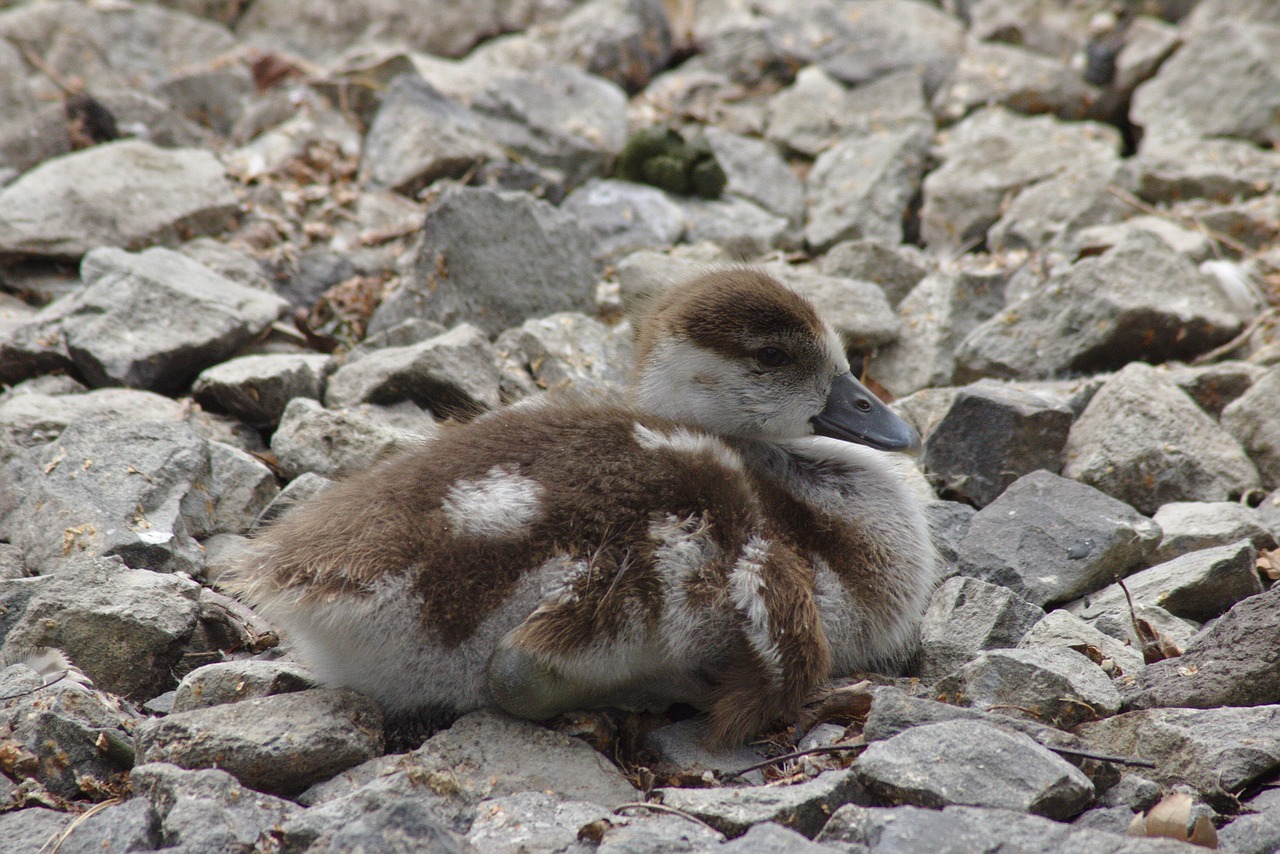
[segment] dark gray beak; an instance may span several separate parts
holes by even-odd
[[[894,413],[850,373],[835,378],[823,412],[810,419],[815,434],[859,444],[886,451],[917,452],[922,442],[917,431]]]

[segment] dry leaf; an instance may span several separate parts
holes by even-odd
[[[1127,831],[1127,835],[1136,837],[1167,838],[1212,849],[1217,849],[1217,831],[1206,815],[1197,816],[1193,826],[1191,819],[1194,802],[1191,796],[1185,793],[1173,793],[1163,799],[1145,815],[1135,815]]]
[[[872,701],[871,684],[867,679],[856,683],[827,690],[808,700],[806,707],[801,713],[797,726],[803,732],[819,721],[830,721],[847,723],[856,720],[864,720],[870,709]]]
[[[1148,620],[1134,617],[1134,625],[1141,643],[1145,665],[1181,656],[1184,652],[1172,638],[1156,629]]]
[[[1276,550],[1264,551],[1260,553],[1256,564],[1258,572],[1266,579],[1273,582],[1280,579],[1280,549]]]

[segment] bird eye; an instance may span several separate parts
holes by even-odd
[[[780,348],[771,346],[767,346],[757,350],[756,357],[758,361],[762,366],[770,368],[776,368],[789,364],[791,360],[790,356]]]

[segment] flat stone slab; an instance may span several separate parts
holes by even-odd
[[[717,788],[703,789],[671,788],[658,790],[661,803],[696,816],[731,838],[740,836],[757,824],[770,821],[798,831],[808,837],[817,833],[834,809],[854,798],[860,787],[849,771],[827,771],[810,781],[784,786],[767,786],[743,788]]]
[[[293,795],[342,771],[381,754],[383,748],[382,715],[374,701],[347,690],[313,689],[182,712],[144,722],[137,729],[138,762],[166,762],[190,769],[218,768],[229,772],[248,787],[273,794]]]
[[[917,726],[889,739],[871,744],[853,764],[852,770],[874,798],[885,804],[910,804],[938,809],[951,805],[986,806],[1019,810],[1062,820],[1075,814],[1093,801],[1094,785],[1080,770],[1025,735],[1010,733],[981,722],[957,720]]]

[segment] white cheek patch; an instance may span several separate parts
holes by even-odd
[[[449,488],[441,504],[442,509],[455,529],[472,536],[495,538],[518,534],[539,517],[543,488],[537,481],[519,474],[512,464],[493,466],[483,478],[458,481]]]
[[[668,433],[651,429],[637,422],[633,429],[633,437],[642,448],[652,451],[669,451],[688,454],[708,454],[718,463],[732,471],[742,471],[742,463],[737,454],[721,441],[712,436],[682,428],[678,428]]]

